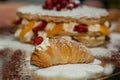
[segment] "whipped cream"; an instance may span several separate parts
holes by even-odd
[[[14,36],[18,38],[22,30],[23,29],[17,29],[14,35]]]
[[[41,5],[29,5],[31,6],[27,6],[20,8],[18,8],[17,12],[23,13],[24,15],[24,13],[27,14],[37,14],[41,16],[46,16],[44,15],[48,16],[52,16],[63,17],[69,17],[78,19],[82,17],[95,18],[101,18],[101,16],[105,16],[109,14],[108,13],[106,9],[92,7],[88,6],[90,7],[86,6],[82,6],[71,10],[64,10],[60,11],[52,10],[47,10],[43,9]]]
[[[95,24],[93,25],[89,25],[88,27],[88,31],[93,32],[97,32],[101,30],[101,25],[99,24]],[[105,21],[104,24],[106,28],[107,26],[107,29],[110,25],[109,21]]]
[[[100,31],[100,29],[101,25],[99,24],[95,24],[93,25],[89,25],[88,27],[88,31],[92,32],[96,32]]]
[[[110,25],[109,21],[105,21],[104,24],[106,27],[109,27]]]
[[[49,23],[48,23],[45,29],[46,30],[52,30],[56,24],[52,22],[51,22]]]
[[[78,24],[74,22],[70,22],[72,23],[64,23],[63,25],[63,29],[64,31],[69,32],[75,33],[77,32],[73,31],[74,27]]]
[[[47,34],[44,32],[40,32],[42,31],[38,32],[38,36],[44,37],[43,38],[43,42],[35,47],[36,50],[43,50],[41,51],[47,50],[47,47],[50,46],[49,39],[48,37],[47,39]]]
[[[25,19],[22,20],[22,25],[25,25],[29,23],[29,21]]]
[[[30,42],[32,37],[34,34],[32,31],[27,32],[24,36],[24,39],[29,42]]]

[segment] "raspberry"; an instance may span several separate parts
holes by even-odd
[[[34,44],[35,46],[41,44],[43,41],[43,39],[40,35],[39,37],[35,37],[34,40]]]
[[[81,32],[88,32],[88,29],[86,24],[78,24],[80,25],[76,25],[74,28],[74,31]]]

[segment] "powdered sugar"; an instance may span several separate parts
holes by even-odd
[[[5,37],[0,36],[1,37],[3,38],[0,38],[0,44],[1,48],[0,49],[7,48],[14,49],[15,50],[19,49],[25,51],[26,53],[27,55],[27,53],[30,54],[33,52],[34,48],[34,46],[29,44],[22,43],[18,41],[11,35],[7,36],[3,36]]]
[[[36,6],[34,5],[29,5],[31,6],[26,6],[18,9],[17,12],[19,12],[29,14],[37,14],[41,16],[45,15],[50,16],[64,17],[68,17],[77,18],[77,19],[82,17],[95,18],[101,18],[99,17],[104,16],[108,15],[108,12],[104,9],[92,7],[84,6],[79,7],[72,10],[64,10],[60,11],[52,10],[47,10],[43,9],[41,5]]]
[[[27,66],[26,67],[35,72],[38,76],[47,77],[56,77],[61,76],[67,78],[83,78],[83,77],[87,78],[91,75],[97,73],[101,73],[103,71],[103,67],[102,67],[98,65],[102,62],[101,61],[94,59],[96,60],[92,63],[88,64],[73,64],[63,65],[55,66],[47,68],[39,69],[39,68],[34,66],[30,64],[30,59],[31,53],[34,49],[34,46],[16,41],[16,40],[13,36],[9,35],[11,36],[1,36],[0,41],[0,47],[1,45],[0,49],[7,48],[16,49],[20,49],[27,52],[26,55],[29,55],[26,58],[26,62]],[[99,57],[99,55],[102,57],[106,57],[111,56],[111,53],[108,53],[112,50],[115,50],[115,45],[119,45],[118,43],[120,39],[119,38],[120,35],[116,33],[112,33],[114,34],[111,34],[111,42],[112,43],[108,44],[107,50],[106,48],[97,47],[99,48],[92,48],[92,51],[93,55]],[[109,64],[108,63],[105,67],[104,72],[106,74],[110,74],[113,70],[113,65]]]
[[[109,44],[107,44],[105,48],[103,47],[89,48],[93,56],[100,58],[105,57],[110,58],[112,56],[113,52],[117,52],[118,51],[117,46],[120,46],[120,34],[118,33],[112,33],[110,36],[111,39]]]
[[[91,74],[100,73],[103,71],[103,67],[100,66],[95,64],[68,64],[66,65],[60,65],[47,68],[39,69],[35,72],[38,76],[42,76],[51,78],[52,77],[61,76],[65,78],[72,79],[77,79],[86,78],[84,77],[88,78]],[[94,60],[94,62],[92,63],[98,63],[96,61],[98,60]]]

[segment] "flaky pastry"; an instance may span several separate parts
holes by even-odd
[[[39,67],[48,67],[53,65],[64,64],[69,64],[84,63],[88,63],[93,61],[94,59],[93,57],[86,48],[86,47],[81,44],[74,41],[63,39],[53,38],[55,39],[49,39],[50,46],[47,46],[47,50],[37,50],[36,48],[31,57],[31,64],[35,65]]]

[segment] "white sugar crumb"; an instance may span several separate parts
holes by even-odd
[[[99,47],[93,48],[89,48],[92,53],[92,55],[98,58],[107,57],[108,58],[112,56],[113,52],[116,52],[120,49],[117,48],[117,46],[120,46],[120,34],[116,33],[112,33],[110,36],[111,40],[109,41],[111,42],[106,45],[106,48]],[[116,54],[117,54],[118,53],[116,53]]]
[[[100,18],[100,17],[108,15],[108,14],[107,10],[99,8],[84,6],[83,6],[70,10],[57,11],[55,10],[47,10],[43,9],[41,5],[36,6],[38,5],[34,6],[36,5],[29,5],[31,6],[26,6],[18,9],[17,11],[21,13],[32,14],[37,14],[41,16],[45,15],[52,16],[56,16],[61,17],[61,16],[65,17],[68,16],[66,17],[78,18],[78,19],[82,17],[95,18]]]
[[[100,58],[105,57],[111,57],[111,52],[107,49],[99,47],[100,48],[89,48],[93,56],[96,57]]]
[[[94,74],[97,73],[95,74],[103,72],[103,67],[102,67],[98,65],[95,64],[99,64],[99,61],[95,60],[94,60],[93,64],[74,64],[60,65],[50,67],[46,68],[43,68],[35,71],[35,73],[39,76],[52,78],[53,77],[59,76],[69,79],[79,79],[86,78],[86,79],[90,77],[90,75]]]
[[[88,53],[92,53],[90,51],[86,46],[79,42],[77,42],[71,39],[67,40],[69,39],[60,38],[62,39],[59,39],[60,43],[64,45],[66,45],[66,43],[65,43],[63,42],[67,42],[67,44],[70,44],[68,45],[72,48],[73,45],[71,44],[76,44],[79,48],[81,50]],[[58,42],[58,40],[55,41]]]
[[[104,75],[110,75],[114,70],[114,65],[109,63],[105,65],[104,71]]]
[[[16,41],[16,39],[12,36],[7,36],[0,38],[0,47],[1,45],[0,49],[7,48],[15,49],[19,49],[24,51],[28,53],[29,54],[34,50],[34,46],[33,46],[29,44],[22,43],[18,41]]]

